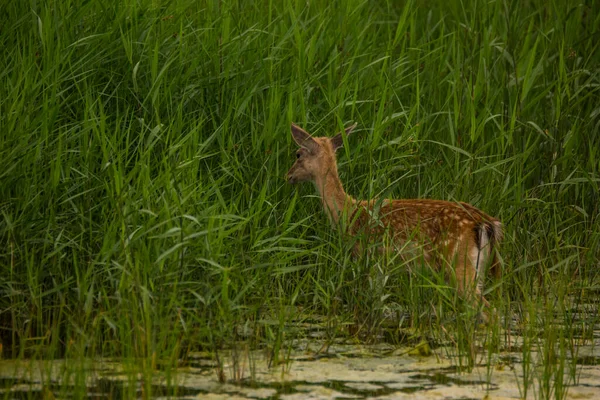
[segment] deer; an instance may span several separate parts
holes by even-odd
[[[458,294],[464,298],[489,309],[490,305],[482,294],[482,276],[487,265],[498,274],[499,268],[497,248],[503,237],[502,222],[467,203],[430,199],[386,199],[356,200],[345,192],[338,174],[336,152],[344,144],[342,131],[333,137],[314,137],[297,125],[291,124],[291,136],[299,148],[296,152],[296,160],[286,175],[288,183],[313,182],[320,197],[325,212],[332,225],[355,239],[361,236],[363,240],[355,240],[351,256],[358,257],[365,249],[365,245],[373,244],[382,253],[406,252],[412,254],[416,251],[421,252],[424,260],[438,268],[447,267],[455,274]],[[344,129],[344,133],[348,138],[357,124]]]

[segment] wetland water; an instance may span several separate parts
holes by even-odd
[[[418,399],[488,399],[553,398],[600,399],[600,330],[595,329],[593,338],[578,346],[574,356],[569,355],[553,363],[546,363],[542,351],[533,345],[523,352],[523,338],[512,335],[510,348],[490,355],[482,348],[478,349],[474,369],[457,368],[457,355],[451,346],[443,345],[421,351],[419,346],[399,347],[387,344],[365,345],[350,344],[347,340],[338,340],[331,344],[326,353],[319,352],[325,342],[318,339],[298,339],[284,352],[285,362],[269,369],[269,357],[266,351],[224,351],[219,354],[220,364],[211,353],[192,353],[176,368],[149,367],[150,373],[142,374],[144,362],[131,361],[124,363],[114,359],[33,361],[13,360],[0,361],[0,398],[18,399],[23,398],[150,398],[268,399],[330,399],[339,398]]]

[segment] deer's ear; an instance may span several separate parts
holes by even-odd
[[[334,150],[335,151],[343,146],[343,140],[342,133],[338,133],[336,136],[330,139]],[[347,128],[345,128],[345,132],[346,136],[349,136],[352,131],[356,128],[357,124],[356,123]]]
[[[308,149],[312,153],[316,152],[318,145],[317,143],[308,133],[298,126],[292,123],[291,128],[291,133],[294,140],[298,146]]]

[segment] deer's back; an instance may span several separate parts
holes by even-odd
[[[494,226],[500,227],[499,221],[473,206],[462,202],[453,202],[438,200],[415,199],[411,200],[402,200],[364,201],[358,202],[350,220],[349,230],[352,235],[364,234],[370,236],[370,240],[385,235],[391,235],[394,240],[418,240],[428,247],[441,245],[451,246],[459,242],[472,242],[477,240],[478,232],[482,227],[493,233]]]

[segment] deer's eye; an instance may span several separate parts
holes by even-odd
[[[296,154],[297,159],[299,159],[301,155],[299,152],[297,153]]]

